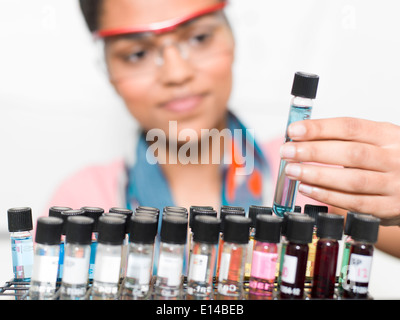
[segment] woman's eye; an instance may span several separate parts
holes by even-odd
[[[126,56],[126,60],[129,62],[135,63],[140,62],[140,61],[145,59],[147,55],[147,51],[145,50],[141,50],[133,52]]]
[[[212,33],[208,32],[208,33],[203,32],[205,33],[200,33],[195,35],[190,38],[190,42],[195,45],[197,44],[201,44],[205,43],[212,37]]]

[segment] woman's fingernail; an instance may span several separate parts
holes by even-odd
[[[300,192],[304,194],[310,195],[312,193],[313,189],[314,188],[308,185],[302,184],[300,184],[298,189],[299,191]]]
[[[296,151],[296,147],[295,147],[291,145],[282,145],[282,147],[280,149],[280,154],[281,158],[283,158],[290,159],[295,157]]]
[[[289,176],[295,177],[299,177],[301,173],[301,167],[299,165],[295,164],[288,164],[285,169],[285,173]]]
[[[288,133],[289,137],[293,138],[297,137],[301,137],[305,135],[306,131],[306,127],[302,124],[298,123],[292,123],[288,128]]]

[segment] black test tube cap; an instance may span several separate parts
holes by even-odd
[[[103,244],[114,245],[121,245],[125,239],[125,235],[126,217],[119,217],[103,215],[99,218],[98,223],[98,242]]]
[[[219,217],[221,220],[220,228],[220,232],[224,232],[225,226],[225,220],[227,216],[232,215],[238,216],[242,216],[244,217],[246,213],[244,208],[243,207],[227,206],[222,206],[220,212],[220,217]]]
[[[177,215],[165,215],[162,220],[160,236],[161,242],[169,243],[174,244],[185,244],[187,239],[187,229],[188,221],[185,217]]]
[[[304,244],[311,243],[312,241],[313,230],[315,221],[312,217],[304,214],[298,215],[289,215],[287,222],[286,236],[289,242]]]
[[[283,218],[276,216],[265,214],[260,214],[262,215],[257,215],[256,220],[256,230],[254,238],[257,241],[269,243],[278,243],[280,242],[282,222],[283,222]]]
[[[302,72],[296,72],[294,76],[294,77],[291,94],[294,96],[302,97],[304,98],[315,99],[317,92],[318,84],[319,80],[319,76],[314,74]]]
[[[221,220],[215,216],[203,215],[197,215],[194,219],[194,225],[193,242],[199,242],[209,244],[217,244],[219,240],[219,232]]]
[[[362,242],[373,243],[373,244],[377,242],[379,227],[380,223],[380,219],[371,215],[362,214],[358,214],[354,216],[352,224],[351,231],[351,235],[353,240]]]
[[[49,216],[47,217],[39,217],[37,220],[35,239],[35,242],[46,245],[59,245],[61,240],[61,235],[63,224],[63,220],[58,217]]]
[[[318,215],[317,228],[317,238],[326,238],[338,240],[342,239],[344,224],[344,217],[337,214],[320,212]]]
[[[248,217],[252,220],[251,227],[255,227],[256,225],[256,219],[257,215],[262,214],[272,215],[272,207],[263,206],[255,205],[251,205],[249,206]]]
[[[147,215],[143,215],[135,216],[135,215],[131,217],[130,226],[129,241],[135,243],[150,244],[154,243],[156,234],[157,234],[158,222],[156,216]]]
[[[210,209],[210,207],[196,207],[190,209],[189,225],[193,230],[194,225],[195,217],[199,215],[205,215],[210,216],[217,217],[217,213],[214,209]]]
[[[66,227],[66,242],[69,243],[83,245],[87,245],[91,244],[92,240],[92,236],[94,221],[94,219],[83,215],[76,216],[72,216],[68,217]]]
[[[251,219],[247,217],[239,215],[226,215],[225,220],[224,233],[223,238],[225,242],[229,242],[233,243],[244,244],[248,243],[249,239],[250,231]]]
[[[16,232],[29,231],[33,229],[32,215],[32,211],[30,207],[14,207],[16,208],[11,208],[7,210],[8,216],[8,228],[9,232]]]
[[[61,216],[61,212],[69,210],[72,210],[72,208],[64,206],[53,206],[49,208],[49,216],[51,217],[55,217],[62,218]]]
[[[79,208],[81,209],[85,212],[85,216],[89,217],[94,219],[93,232],[98,232],[98,222],[99,218],[103,215],[105,209],[98,207],[84,206],[86,207]]]
[[[318,215],[320,212],[327,213],[328,211],[328,206],[320,205],[316,205],[306,204],[304,207],[304,213],[308,215],[314,219],[315,220],[315,224],[317,224],[318,216]]]
[[[60,215],[63,220],[63,224],[62,233],[64,236],[66,233],[68,221],[68,218],[74,216],[84,216],[85,213],[84,210],[78,209],[73,209],[69,210],[66,210],[61,212],[61,215]]]

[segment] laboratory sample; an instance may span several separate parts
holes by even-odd
[[[303,215],[289,215],[287,222],[287,227],[286,236],[288,243],[287,243],[284,257],[283,264],[280,288],[280,299],[304,299],[304,290],[307,261],[309,247],[308,244],[311,243],[314,223],[314,219],[307,215],[301,214]]]
[[[246,254],[249,237],[251,219],[250,218],[238,215],[227,215],[225,218],[225,223],[223,236],[224,240],[222,246],[218,247],[221,252],[220,265],[218,279],[217,299],[222,300],[239,300],[244,298],[243,281],[244,283],[244,270],[246,258]]]
[[[306,204],[304,207],[304,213],[308,215],[314,219],[314,225],[313,232],[312,241],[309,245],[309,250],[307,262],[306,277],[306,281],[311,281],[313,277],[314,268],[315,262],[316,249],[318,240],[317,233],[317,226],[318,214],[321,212],[326,213],[328,212],[328,208],[327,206]]]
[[[92,300],[116,300],[119,295],[118,291],[119,287],[122,251],[122,247],[125,236],[126,217],[117,217],[104,215],[99,218],[98,225],[98,243],[96,253],[96,267],[94,271],[92,288],[91,293]]]
[[[142,300],[149,299],[151,292],[152,274],[154,251],[154,246],[157,229],[157,218],[153,216],[142,216],[132,216],[130,224],[130,233],[128,251],[128,259],[126,273],[122,286],[121,299],[124,300]]]
[[[189,223],[188,234],[188,239],[189,255],[191,251],[192,253],[193,245],[193,234],[194,230],[193,230],[195,222],[195,217],[199,215],[205,215],[210,216],[217,217],[217,212],[211,207],[193,207],[193,205],[190,209]]]
[[[342,284],[343,290],[342,298],[360,299],[364,299],[368,298],[368,289],[371,271],[374,249],[374,245],[377,241],[380,221],[380,219],[370,215],[356,215],[353,220],[351,230],[351,235],[353,239],[350,246],[348,268],[346,277]]]
[[[98,240],[97,242],[98,234],[98,221],[104,212],[104,209],[99,207],[95,207],[85,206],[80,209],[85,211],[85,216],[92,218],[94,221],[93,229],[92,233],[91,252],[90,258],[89,275],[89,280],[93,279],[95,265],[95,261],[97,246]]]
[[[191,300],[209,300],[213,298],[213,277],[215,268],[217,252],[217,247],[219,236],[220,219],[215,216],[197,215],[194,220],[193,225],[194,229],[193,238],[193,249],[190,257],[189,270],[187,280],[186,299]]]
[[[257,215],[262,214],[272,215],[272,208],[270,207],[255,205],[250,205],[249,208],[248,212],[248,216],[251,220],[250,230],[249,241],[248,245],[246,261],[245,266],[245,282],[249,279],[251,271],[252,255],[254,244],[254,238],[256,230],[255,225],[256,227],[256,219]]]
[[[318,213],[317,236],[319,239],[317,243],[311,293],[311,297],[317,299],[333,299],[335,292],[336,273],[339,245],[338,241],[342,239],[344,223],[344,217],[336,214],[328,213]]]
[[[160,239],[160,248],[158,258],[157,271],[154,289],[154,298],[157,300],[167,300],[169,299],[178,300],[182,298],[182,277],[185,253],[185,246],[187,239],[187,229],[188,219],[182,216],[165,215],[162,220]]]
[[[57,281],[59,283],[61,283],[62,279],[64,264],[65,246],[65,239],[67,224],[68,217],[75,216],[82,216],[84,215],[84,211],[79,209],[73,209],[59,210],[58,208],[58,212],[54,210],[50,211],[49,215],[57,217],[60,217],[63,221],[63,225],[61,235],[60,247],[59,258],[58,272]]]
[[[64,259],[64,267],[62,280],[60,290],[60,300],[84,300],[86,294],[88,283],[88,272],[89,268],[92,238],[94,219],[84,216],[72,216],[67,219],[66,240]]]
[[[313,101],[316,96],[319,79],[317,75],[300,72],[296,72],[295,74],[291,93],[293,97],[291,103],[287,124],[286,131],[285,143],[291,141],[287,133],[287,129],[291,123],[303,120],[310,119],[313,106]],[[282,217],[285,212],[293,212],[295,207],[296,194],[297,194],[298,181],[289,179],[284,172],[288,161],[281,159],[275,191],[273,206],[273,210],[275,214]]]
[[[281,233],[281,229],[283,218],[275,216],[267,215],[263,214],[256,217],[256,228],[254,248],[252,251],[252,265],[249,283],[249,299],[254,300],[270,300],[274,298],[275,282],[277,268],[278,252],[278,244],[280,243]]]
[[[28,207],[16,207],[8,209],[8,229],[10,233],[11,246],[14,281],[29,282],[31,278],[33,266],[33,256],[34,258],[32,231],[33,227],[32,218],[32,210]]]
[[[35,237],[34,260],[33,271],[30,284],[28,296],[30,300],[48,300],[54,297],[56,290],[60,245],[63,220],[57,217],[50,216],[48,217],[39,217],[37,221]]]

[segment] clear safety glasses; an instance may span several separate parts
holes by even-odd
[[[166,50],[174,49],[179,53],[181,58],[188,63],[195,69],[200,69],[214,63],[216,58],[220,57],[222,54],[231,52],[234,44],[233,37],[227,21],[222,10],[226,3],[222,2],[212,7],[186,17],[145,26],[139,26],[134,28],[121,30],[101,30],[97,33],[96,38],[100,45],[110,79],[116,81],[139,76],[149,76],[154,77],[166,62]]]

